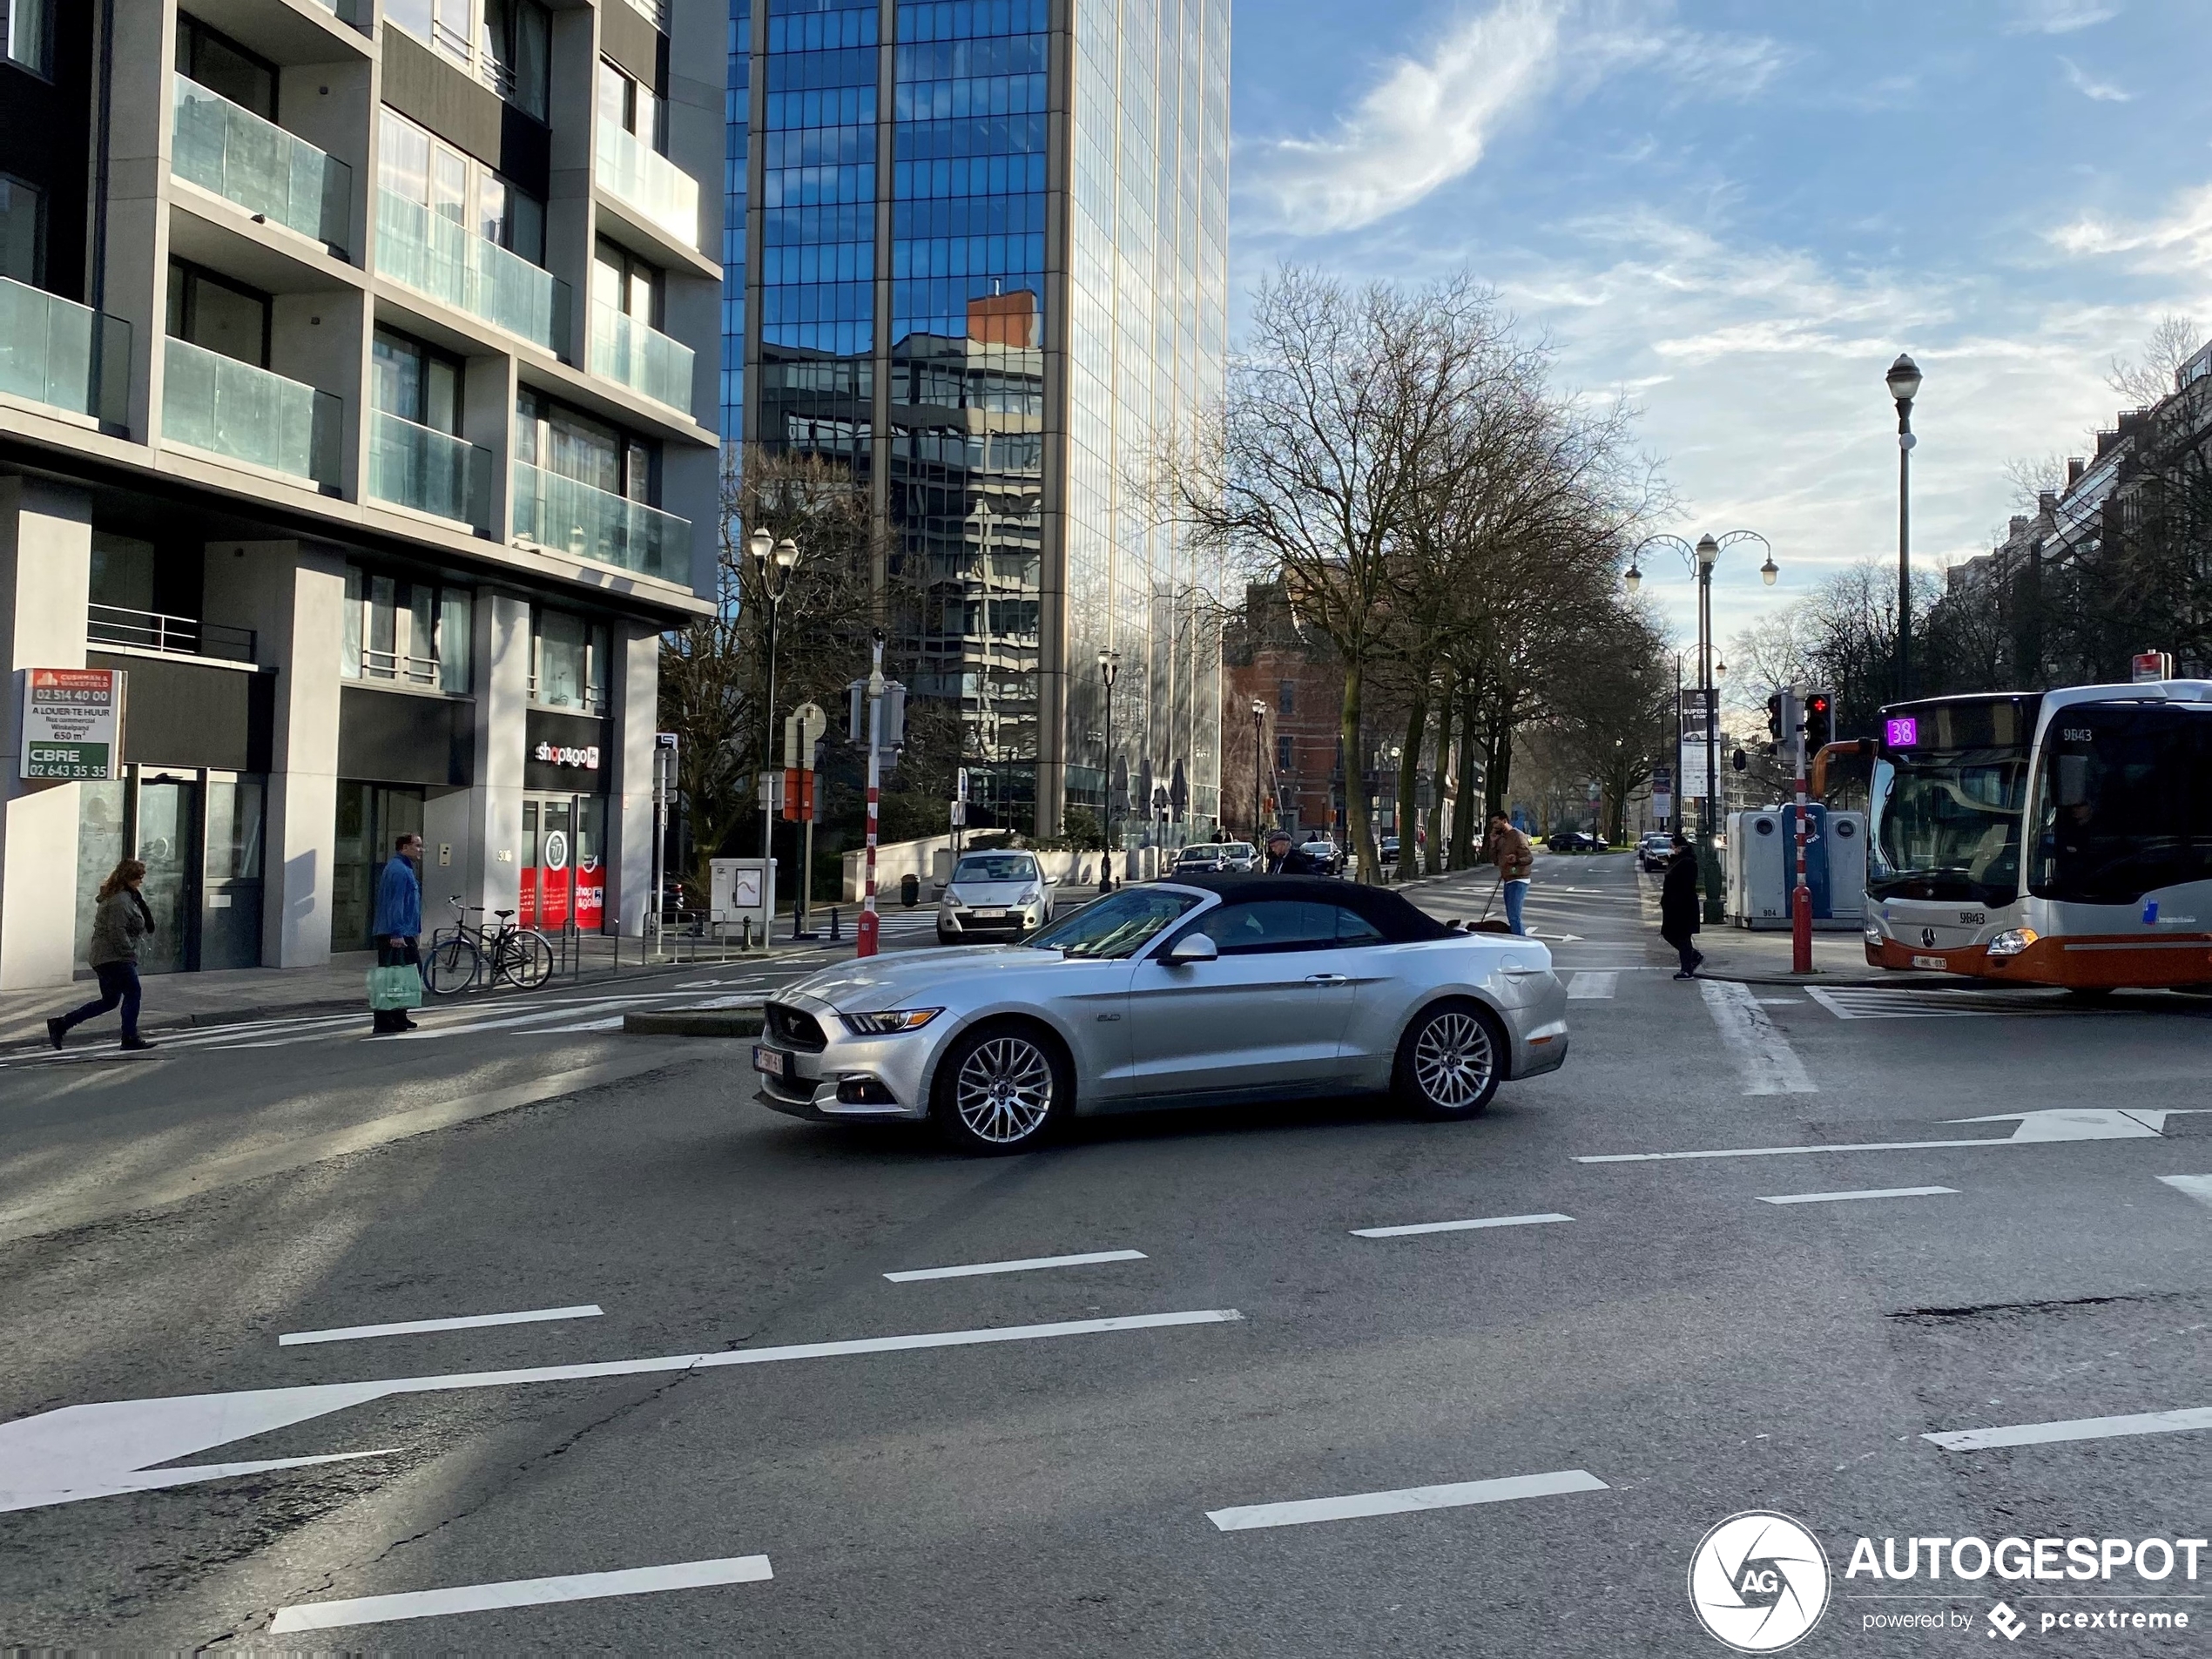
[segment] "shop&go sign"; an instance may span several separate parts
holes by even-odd
[[[25,779],[108,780],[121,777],[121,730],[125,676],[121,671],[98,669],[28,669],[20,736],[20,776]]]
[[[531,758],[541,763],[597,772],[600,765],[600,748],[597,745],[558,745],[542,739],[533,747]]]

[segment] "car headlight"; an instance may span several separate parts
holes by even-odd
[[[2009,958],[2020,954],[2038,940],[2039,936],[2033,929],[2023,928],[2003,930],[1991,941],[1987,948],[1987,955],[1992,958]]]
[[[1032,887],[1022,890],[1016,902],[1024,907],[1036,903],[1040,900],[1042,894],[1037,889]]]
[[[948,889],[943,896],[945,904],[951,909],[959,910],[968,907],[964,900],[954,891]]]
[[[867,1036],[899,1034],[921,1028],[944,1011],[941,1007],[859,1014],[846,1014],[840,1016],[846,1027],[855,1035]]]

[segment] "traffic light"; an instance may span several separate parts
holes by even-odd
[[[1767,728],[1771,738],[1778,742],[1784,736],[1783,694],[1778,691],[1770,695],[1767,700]]]
[[[1836,740],[1837,726],[1834,698],[1831,691],[1816,690],[1807,693],[1804,699],[1804,722],[1808,754],[1814,754]]]

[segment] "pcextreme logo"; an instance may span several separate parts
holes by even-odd
[[[1733,1515],[1710,1530],[1695,1551],[1689,1574],[1689,1595],[1698,1618],[1710,1635],[1737,1653],[1776,1653],[1794,1645],[1812,1629],[1829,1604],[1831,1571],[1822,1547],[1809,1530],[1792,1519],[1775,1513],[1754,1511]]]

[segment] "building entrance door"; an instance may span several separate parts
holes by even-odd
[[[143,973],[182,972],[198,966],[199,785],[197,779],[150,775],[140,779],[137,806],[137,855],[147,867],[142,891],[155,927],[138,959]]]
[[[523,829],[523,865],[520,873],[518,924],[551,933],[573,927],[579,932],[599,932],[604,921],[604,797],[595,796],[539,795],[524,798]]]

